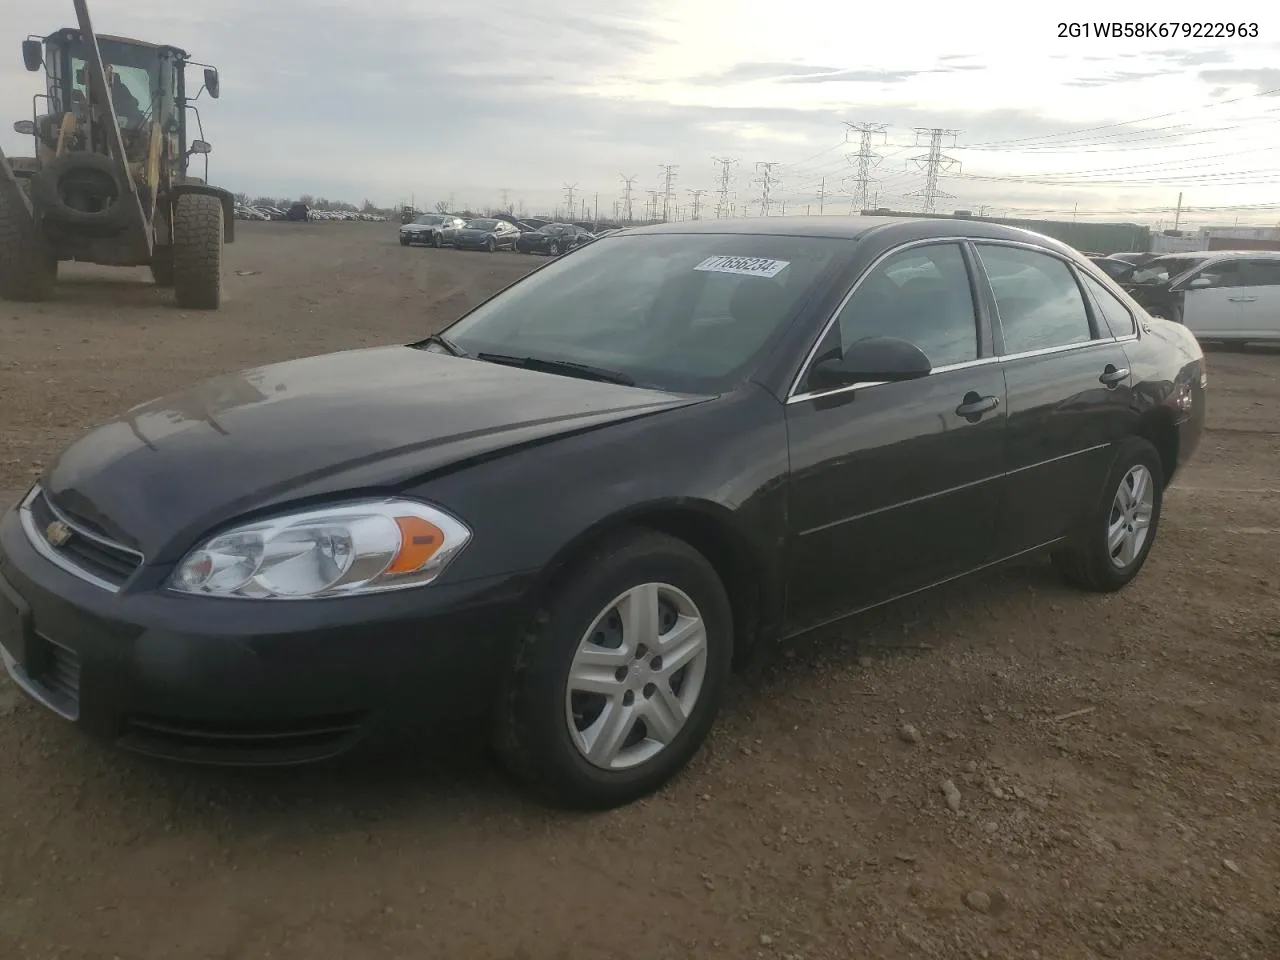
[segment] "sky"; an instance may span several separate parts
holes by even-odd
[[[1259,0],[1232,0],[1231,24],[1257,24],[1257,38],[1094,37],[1092,24],[1140,15],[1129,5],[1083,0],[1070,5],[1073,22],[1090,24],[1089,36],[1059,37],[1062,13],[975,3],[838,3],[833,0],[492,0],[470,4],[437,0],[207,0],[197,4],[152,0],[90,0],[96,30],[178,45],[221,71],[221,98],[200,100],[213,182],[252,196],[319,196],[388,206],[412,200],[425,209],[440,200],[475,209],[508,202],[529,214],[563,212],[566,192],[607,216],[633,177],[633,212],[641,216],[651,190],[664,190],[664,164],[673,165],[669,216],[715,215],[723,168],[714,158],[731,159],[728,201],[736,213],[761,214],[762,176],[770,176],[770,213],[849,213],[856,196],[860,135],[847,124],[883,125],[871,139],[870,198],[894,209],[921,210],[930,137],[915,130],[944,128],[936,212],[966,209],[997,215],[1136,221],[1171,227],[1181,192],[1180,226],[1240,223],[1280,224],[1280,9]],[[28,117],[41,78],[23,70],[17,41],[75,23],[70,0],[0,0],[0,22],[13,45],[0,63],[0,109],[13,121]],[[1166,0],[1142,23],[1204,23],[1219,7]],[[3,124],[0,145],[8,155],[30,155],[32,143]]]

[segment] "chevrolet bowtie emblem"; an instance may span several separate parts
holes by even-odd
[[[54,521],[47,526],[45,530],[45,534],[48,541],[53,547],[60,547],[69,541],[73,535],[72,529],[65,523],[61,521]]]

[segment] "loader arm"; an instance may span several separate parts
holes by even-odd
[[[153,254],[153,237],[149,222],[130,171],[122,134],[117,119],[102,57],[88,11],[87,0],[73,0],[85,54],[85,65],[90,74],[87,91],[91,104],[96,103],[105,117],[105,132],[110,155],[114,162],[119,181],[125,188],[119,200],[126,208],[130,225],[130,231],[148,258]]]

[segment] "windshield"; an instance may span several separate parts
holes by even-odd
[[[156,49],[100,39],[99,48],[104,65],[112,75],[111,88],[112,99],[118,117],[129,127],[137,127],[151,120],[160,91],[160,59]],[[85,102],[88,73],[81,43],[77,41],[71,45],[72,87],[72,105]]]
[[[469,221],[466,225],[467,229],[486,230],[490,230],[496,228],[498,221],[491,219],[479,219]]]
[[[438,225],[444,221],[444,217],[436,215],[424,215],[416,218],[412,223],[423,225]]]
[[[576,362],[623,373],[638,383],[675,391],[714,392],[727,387],[746,374],[752,362],[785,328],[805,296],[821,282],[829,268],[847,256],[853,244],[839,239],[737,234],[652,234],[612,237],[586,246],[530,274],[445,330],[444,337],[469,354],[492,353]]]
[[[1176,257],[1155,260],[1135,270],[1130,279],[1134,284],[1151,284],[1164,283],[1204,262],[1208,258],[1202,257]]]

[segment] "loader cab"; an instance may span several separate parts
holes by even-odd
[[[203,73],[205,82],[194,97],[188,98],[186,69],[191,57],[180,48],[113,36],[98,35],[98,47],[109,78],[113,102],[128,154],[136,162],[143,158],[153,128],[157,125],[165,141],[163,154],[171,171],[185,177],[192,156],[207,155],[210,149],[203,136],[189,137],[188,115],[193,115],[198,128],[202,126],[197,109],[191,101],[206,89],[213,98],[220,94],[217,70],[208,66]],[[76,142],[67,147],[102,152],[106,149],[102,131],[94,129],[96,119],[90,115],[88,54],[78,29],[64,28],[39,40],[32,38],[23,44],[23,59],[28,70],[45,69],[47,90],[42,98],[46,101],[45,117],[35,117],[37,138],[49,149],[55,149],[64,114],[74,114]]]

